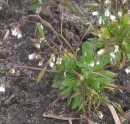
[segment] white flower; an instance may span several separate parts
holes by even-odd
[[[118,53],[119,51],[119,46],[117,45],[113,46],[115,47],[114,53]]]
[[[93,13],[92,11],[92,15],[95,16],[99,15],[98,11],[94,11]]]
[[[110,12],[109,8],[106,8],[105,11],[105,15],[104,13],[105,17],[109,17],[110,16]]]
[[[112,51],[110,54],[110,59],[113,64],[117,63],[116,62],[116,56]]]
[[[17,29],[15,28],[10,30],[12,31],[11,32],[13,36],[17,36]]]
[[[119,17],[122,17],[122,11],[119,11],[118,14]]]
[[[114,53],[112,52],[111,51],[110,56],[111,58],[115,59],[116,57]]]
[[[37,59],[41,59],[42,58],[41,55],[36,55],[35,59],[36,58]]]
[[[97,53],[98,55],[102,55],[105,51],[104,49],[100,49]]]
[[[35,47],[39,49],[40,49],[40,43],[35,43]]]
[[[99,21],[97,22],[101,25],[102,24],[104,24],[103,17],[101,16],[99,16]]]
[[[43,65],[43,61],[39,61],[39,62],[38,66],[42,66]]]
[[[103,117],[103,115],[101,111],[100,112],[99,110],[98,115],[101,120]]]
[[[20,30],[18,31],[17,32],[17,38],[22,38],[22,34]]]
[[[53,69],[54,63],[51,61],[49,61],[50,68],[51,66]]]
[[[126,71],[125,72],[128,74],[130,73],[130,66],[124,70]]]
[[[0,87],[0,92],[5,92],[5,87],[3,83]]]
[[[31,60],[35,58],[36,56],[36,54],[34,52],[32,55],[31,53],[28,57],[30,61]]]
[[[62,58],[59,58],[58,56],[56,63],[58,65],[60,65],[62,62]]]
[[[89,65],[92,67],[94,67],[94,61],[92,61]]]
[[[110,0],[107,0],[103,3],[108,4],[110,3]]]
[[[36,8],[36,12],[38,15],[41,11],[41,6],[40,6]]]
[[[112,15],[110,15],[110,18],[113,22],[116,18],[116,16]]]
[[[12,68],[10,71],[11,74],[14,74],[15,72],[14,68],[13,70]]]
[[[50,58],[51,61],[54,62],[55,62],[55,55],[53,53]]]
[[[15,28],[11,29],[11,32],[13,36],[17,36],[17,38],[22,38],[22,34],[20,30],[18,28]]]

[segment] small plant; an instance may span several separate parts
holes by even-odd
[[[80,60],[75,59],[78,58],[74,55],[70,53],[66,52],[64,54],[61,58],[62,58],[62,62],[60,66],[60,69],[58,69],[59,73],[55,76],[53,85],[52,86],[52,87],[57,89],[58,94],[60,94],[60,96],[64,96],[61,98],[65,98],[69,99],[67,100],[69,105],[72,105],[73,110],[74,109],[78,107],[79,107],[80,110],[82,108],[84,111],[85,113],[87,106],[89,111],[93,108],[97,111],[98,106],[102,103],[104,102],[108,102],[109,101],[106,97],[102,95],[102,91],[105,89],[114,90],[111,86],[114,86],[114,84],[111,84],[111,83],[116,75],[114,73],[104,69],[103,67],[109,63],[109,56],[107,55],[103,56],[100,60],[101,61],[97,61],[98,55],[94,54],[93,47],[92,43],[87,41],[82,45],[82,54],[79,59]],[[56,71],[58,65],[56,63]]]
[[[101,48],[104,49],[104,53],[102,54],[110,54],[111,64],[114,65],[118,66],[122,69],[126,61],[128,61],[130,54],[130,31],[129,33],[130,27],[130,17],[128,13],[128,10],[125,10],[125,11],[121,17],[117,16],[114,17],[114,20],[110,20],[109,18],[104,18],[103,21],[104,22],[101,26],[99,31],[96,32],[99,37],[97,40],[97,48]]]
[[[112,83],[117,75],[109,70],[106,70],[107,66],[112,65],[119,66],[121,69],[130,58],[130,17],[128,13],[128,9],[125,9],[122,14],[120,13],[115,16],[113,10],[113,16],[110,12],[110,9],[108,5],[111,2],[108,0],[104,1],[100,1],[104,4],[105,3],[107,7],[104,16],[99,16],[99,27],[97,31],[90,23],[84,37],[90,30],[94,30],[93,31],[96,36],[95,38],[91,38],[81,44],[75,50],[63,35],[62,32],[62,22],[61,25],[61,33],[57,32],[50,23],[40,17],[38,11],[38,15],[30,15],[21,19],[21,21],[26,19],[29,17],[37,17],[40,21],[35,23],[40,37],[39,39],[34,39],[30,38],[30,39],[38,49],[39,53],[34,53],[29,55],[28,57],[30,60],[35,59],[40,59],[39,66],[42,66],[43,62],[43,58],[41,54],[46,52],[47,50],[43,52],[41,51],[40,46],[42,42],[45,42],[53,52],[50,57],[45,64],[44,68],[37,68],[24,66],[27,68],[36,69],[41,71],[37,78],[36,82],[39,83],[46,72],[51,72],[56,73],[53,81],[52,88],[56,88],[57,92],[61,97],[63,99],[67,98],[68,104],[72,106],[72,109],[78,108],[78,109],[83,111],[83,117],[87,118],[86,111],[90,112],[91,110],[95,110],[98,114],[98,108],[100,104],[104,103],[108,103],[108,102],[112,104],[123,114],[121,107],[111,102],[103,93],[107,89],[113,91],[120,88]],[[56,49],[53,49],[45,37],[44,30],[43,26],[45,26],[51,30],[58,38],[60,42],[62,47],[59,47],[54,43]],[[80,8],[75,4],[73,8],[66,0],[64,0],[65,5],[68,6],[85,22],[84,14],[81,12]],[[19,28],[18,23],[17,25],[13,26],[12,35],[16,36],[21,39],[22,34]],[[33,0],[34,5],[28,10],[34,10],[41,6],[40,5],[42,1],[37,0]],[[98,6],[98,4],[90,4],[86,5],[92,8]],[[63,48],[63,42],[69,47],[67,49]],[[99,15],[98,12],[93,12],[92,15]],[[129,67],[125,70],[128,74],[130,71]],[[19,67],[23,67],[21,66],[14,66],[14,68]]]

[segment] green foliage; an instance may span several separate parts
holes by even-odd
[[[52,87],[57,89],[58,94],[62,95],[63,97],[68,99],[68,104],[70,104],[72,105],[72,109],[74,109],[78,107],[81,109],[83,104],[83,99],[85,99],[85,106],[95,100],[98,99],[94,105],[97,108],[102,102],[106,102],[104,100],[100,100],[103,96],[101,95],[101,91],[107,88],[108,89],[113,90],[113,88],[109,87],[105,87],[113,85],[111,83],[116,74],[113,73],[107,70],[104,70],[103,67],[109,63],[110,58],[107,56],[105,56],[101,58],[99,63],[97,63],[96,55],[95,55],[93,50],[93,46],[92,42],[90,42],[86,41],[82,46],[82,54],[79,61],[73,56],[74,57],[68,56],[62,56],[62,62],[61,67],[59,73],[55,77],[54,79],[55,81],[52,86]],[[88,106],[91,108],[94,106],[92,105],[93,106]],[[89,96],[91,96],[91,100],[90,98]]]
[[[99,48],[104,48],[106,52],[106,54],[112,53],[115,55],[112,55],[117,57],[113,58],[110,55],[111,59],[111,64],[118,66],[120,66],[120,61],[126,62],[125,61],[128,59],[123,57],[123,55],[124,53],[126,57],[130,52],[130,31],[129,33],[130,27],[130,17],[128,13],[124,13],[122,17],[116,17],[116,19],[112,20],[108,18],[104,18],[103,21],[104,19],[104,24],[102,24],[100,30],[96,32],[99,37],[97,41],[99,42],[95,42],[98,49]],[[99,43],[100,45],[100,46],[98,45]]]
[[[45,39],[44,31],[41,24],[45,26],[51,30],[55,34],[68,46],[68,50],[60,48],[56,50],[58,51],[54,56],[58,56],[56,62],[51,56],[46,65],[40,73],[37,78],[36,82],[40,82],[42,78],[46,72],[56,72],[52,86],[63,99],[67,99],[68,104],[72,106],[72,109],[79,108],[79,110],[88,107],[88,111],[92,109],[97,110],[100,104],[104,102],[108,102],[114,105],[123,115],[123,111],[120,106],[116,105],[109,100],[102,94],[106,89],[109,90],[114,91],[114,88],[119,88],[110,82],[113,82],[113,78],[118,75],[108,70],[106,70],[107,66],[113,65],[118,66],[122,68],[127,60],[130,60],[130,17],[128,13],[128,9],[123,9],[123,16],[117,16],[117,14],[113,15],[102,16],[102,21],[100,21],[98,30],[94,28],[93,24],[89,24],[88,28],[85,33],[84,36],[91,30],[94,29],[92,33],[97,36],[94,38],[90,38],[82,44],[81,51],[75,50],[63,35],[57,32],[49,22],[40,18],[40,23],[37,23],[37,28],[41,39],[40,40],[44,41]],[[86,24],[86,19],[84,14],[77,4],[70,5],[72,4],[66,0],[64,0],[60,3],[63,3],[64,7],[67,7],[72,10],[75,14],[81,18],[80,21]],[[92,10],[96,7],[100,8],[104,4],[105,0],[102,0],[98,3],[93,4],[91,3],[86,4],[83,6]],[[29,11],[37,10],[39,15],[39,7],[41,6],[41,2],[38,0],[32,0],[33,5],[29,9]],[[107,1],[106,6],[104,6],[111,10],[114,4]],[[111,13],[113,14],[117,11],[118,1],[115,1],[116,8]],[[51,49],[53,50],[49,43],[50,42],[46,42]],[[49,64],[52,70],[47,70]],[[57,48],[58,46],[54,43]],[[70,50],[72,52],[67,52]],[[102,7],[102,11],[104,10]],[[61,27],[62,23],[61,21]],[[61,28],[62,33],[62,27]]]

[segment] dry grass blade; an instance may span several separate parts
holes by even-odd
[[[115,124],[121,124],[120,120],[115,110],[115,109],[111,104],[107,103],[106,104],[110,110],[115,122]]]
[[[3,40],[6,40],[9,35],[10,31],[8,29],[4,35]]]

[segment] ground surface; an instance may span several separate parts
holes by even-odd
[[[52,114],[70,117],[78,117],[81,115],[76,110],[72,110],[71,107],[67,106],[66,100],[59,100],[53,107],[49,112],[49,106],[57,97],[55,90],[51,88],[52,81],[53,77],[53,74],[46,74],[41,82],[41,83],[36,84],[36,78],[39,72],[39,71],[30,70],[25,68],[21,69],[17,68],[16,71],[20,76],[9,76],[6,85],[6,93],[0,93],[0,124],[68,124],[68,121],[61,121],[54,119],[43,118],[42,116],[44,112]],[[32,53],[36,52],[36,49],[32,43],[31,44],[30,37],[35,39],[38,35],[34,36],[35,24],[28,22],[22,23],[22,26],[20,28],[23,34],[23,38],[19,39],[11,36],[11,33],[6,40],[3,41],[2,39],[7,29],[11,30],[10,24],[19,21],[20,18],[29,14],[34,14],[32,13],[28,13],[27,9],[30,5],[30,0],[9,0],[8,7],[0,12],[0,51],[5,51],[0,53],[0,84],[3,83],[8,70],[14,65],[25,66],[25,65],[38,67],[38,61],[30,60],[28,59],[28,55]],[[60,16],[61,12],[60,11],[59,2],[56,1],[50,4],[47,3],[43,5],[42,14],[41,16],[52,24],[57,31],[60,31]],[[63,26],[63,32],[66,36],[70,35],[66,33],[73,33],[75,40],[79,41],[83,35],[84,30],[78,25],[73,25],[77,22],[72,22],[77,18],[66,12],[69,15],[63,15],[66,17]],[[106,93],[110,100],[120,104],[124,110],[124,111],[129,113],[130,107],[130,93],[126,91],[123,93],[117,91],[114,93]],[[90,119],[97,123],[104,124],[115,124],[111,114],[106,106],[101,106],[99,111],[102,111],[104,115],[103,119],[101,120],[96,116],[92,114],[90,115]],[[110,69],[115,72],[119,72],[119,76],[115,79],[115,83],[121,86],[126,87],[130,87],[130,75],[127,75],[123,70],[119,70],[115,68]],[[47,29],[45,29],[45,33],[48,40],[52,39],[56,41],[54,34]],[[87,11],[84,11],[89,20],[93,23],[92,17],[90,15]],[[73,121],[73,124],[80,124],[80,121]],[[43,44],[42,48],[43,52],[47,46]],[[83,4],[83,0],[77,3],[82,6]],[[124,123],[128,124],[130,123],[129,119]],[[87,122],[83,120],[82,124],[87,124]],[[70,17],[73,21],[67,21]],[[35,19],[31,18],[31,21],[35,21]],[[49,55],[49,51],[45,54]]]

